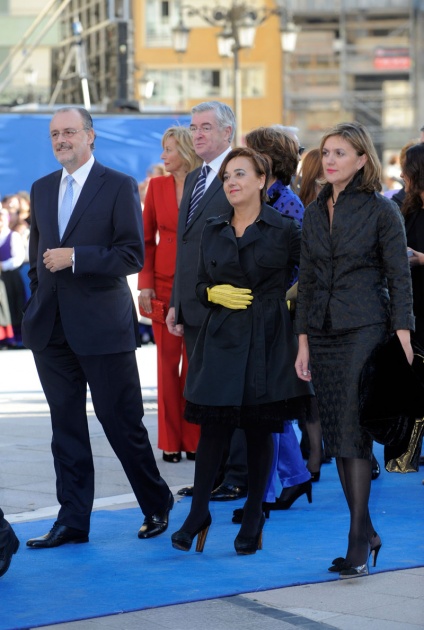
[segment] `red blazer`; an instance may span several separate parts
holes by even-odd
[[[145,243],[145,266],[139,274],[138,283],[138,289],[147,288],[155,289],[156,278],[168,283],[171,288],[175,271],[177,242],[176,237],[178,218],[178,210],[174,177],[171,175],[152,178],[149,182],[144,205],[143,216]]]

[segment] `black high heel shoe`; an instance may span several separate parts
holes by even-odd
[[[196,552],[203,552],[204,547],[209,529],[212,521],[210,513],[209,513],[205,521],[195,532],[191,533],[181,529],[171,535],[172,546],[176,549],[183,551],[189,551],[191,548],[193,540],[197,535]]]
[[[289,509],[296,500],[304,494],[306,494],[309,503],[312,503],[312,491],[311,480],[306,481],[306,482],[284,489],[272,509],[277,510],[285,510]]]
[[[377,558],[380,550],[382,546],[381,540],[377,532],[374,532],[371,538],[370,543],[370,548],[369,557],[372,557],[372,566],[375,567],[377,562]],[[336,557],[332,562],[332,566],[328,568],[328,572],[339,572],[347,569],[351,567],[350,563],[346,562],[345,558],[341,557]]]
[[[236,524],[241,524],[242,522],[244,512],[244,508],[238,508],[233,511],[233,513],[232,522]],[[262,505],[262,510],[264,514],[266,519],[269,519],[270,515],[270,510],[272,510],[274,505],[273,503],[263,502]]]
[[[250,555],[255,554],[257,550],[262,550],[262,546],[263,538],[262,533],[265,522],[265,516],[262,514],[257,534],[252,537],[247,537],[238,535],[234,541],[234,546],[236,551],[238,555]]]
[[[181,460],[181,452],[170,452],[168,453],[164,451],[162,456],[164,461],[170,463],[179,463]]]

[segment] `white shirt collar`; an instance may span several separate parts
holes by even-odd
[[[81,188],[84,184],[94,163],[95,160],[93,155],[91,155],[88,161],[73,173],[71,174],[74,179]],[[63,168],[61,180],[61,184],[69,174],[65,168]]]
[[[207,164],[216,175],[218,173],[222,163],[224,160],[227,154],[233,149],[230,145],[225,151],[213,160],[212,161]],[[206,162],[204,162],[205,166]]]

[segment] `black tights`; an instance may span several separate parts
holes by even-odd
[[[201,432],[196,454],[193,497],[190,511],[181,529],[190,533],[196,531],[206,519],[209,511],[209,501],[216,474],[219,467],[224,449],[228,446],[232,431],[228,426],[217,424],[213,425],[202,425]],[[248,486],[248,497],[245,505],[242,526],[239,534],[248,537],[255,536],[262,516],[262,502],[273,458],[273,442],[271,433],[266,433],[260,428],[245,428],[247,447]]]
[[[366,562],[369,554],[369,541],[373,538],[374,531],[369,512],[368,504],[369,500],[371,485],[371,472],[372,464],[369,460],[354,458],[347,458],[337,457],[336,461],[339,476],[349,509],[350,513],[350,526],[346,559],[353,566],[360,566]]]

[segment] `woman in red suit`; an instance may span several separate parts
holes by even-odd
[[[161,176],[151,179],[148,186],[143,213],[145,244],[145,266],[139,274],[139,304],[148,313],[152,312],[151,299],[155,297],[169,305],[176,263],[176,237],[179,207],[183,192],[185,178],[188,173],[202,163],[194,151],[190,132],[185,127],[171,127],[164,134],[162,140],[163,152],[161,156],[169,176]],[[158,390],[158,447],[163,450],[163,459],[168,462],[177,463],[181,458],[181,451],[186,451],[188,459],[194,459],[199,437],[199,427],[184,420],[183,413],[185,402],[182,394],[184,387],[187,368],[187,361],[183,338],[169,334],[165,323],[157,323],[152,321],[154,337],[157,346]]]

